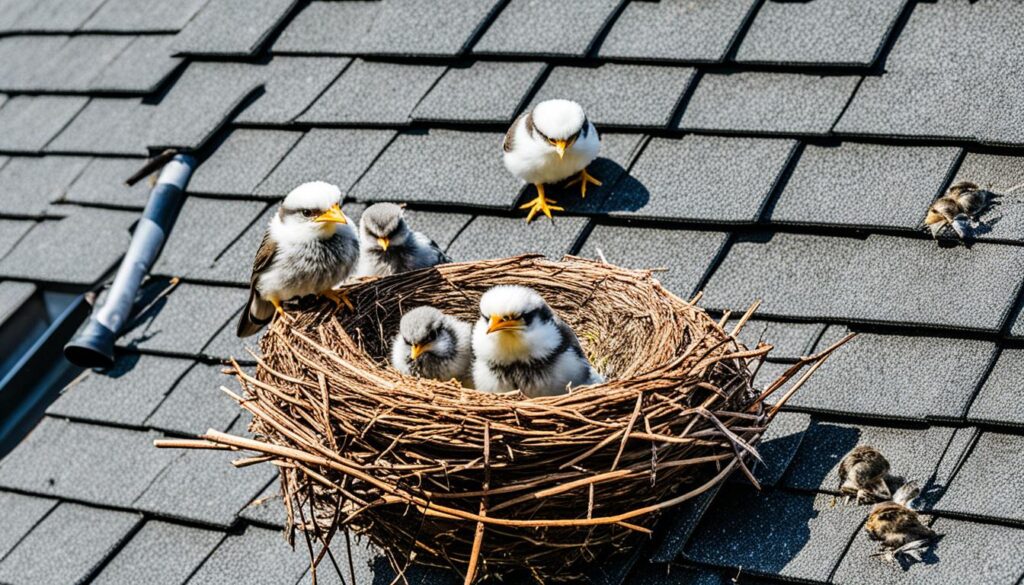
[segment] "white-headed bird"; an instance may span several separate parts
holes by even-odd
[[[360,259],[357,274],[361,276],[385,276],[424,268],[451,261],[433,240],[419,232],[410,229],[404,217],[404,211],[400,206],[390,203],[379,203],[369,207],[364,211],[360,220]]]
[[[532,289],[521,286],[497,286],[487,291],[480,301],[481,317],[474,327],[472,344],[474,354],[473,377],[476,389],[489,392],[503,392],[517,390],[530,397],[557,395],[568,391],[568,387],[599,383],[605,381],[590,364],[571,328],[556,316],[541,296]]]
[[[401,319],[398,332],[394,339],[392,349],[392,364],[399,371],[407,375],[444,381],[455,379],[467,386],[471,387],[472,350],[471,346],[472,328],[470,324],[445,314],[433,307],[421,306],[404,314]]]
[[[551,211],[565,211],[556,201],[545,196],[544,185],[559,182],[575,175],[579,175],[570,185],[579,182],[581,186],[581,196],[586,197],[587,184],[602,185],[599,181],[588,173],[586,168],[598,155],[601,145],[599,135],[579,104],[570,100],[554,99],[541,102],[530,111],[518,117],[506,134],[503,145],[503,160],[506,167],[513,175],[536,186],[538,196],[520,209],[528,209],[527,222],[531,221],[537,213],[542,213],[551,219]]]
[[[249,301],[241,314],[237,329],[237,336],[246,337],[255,334],[272,319],[275,311],[283,315],[282,303],[294,298],[315,294],[326,296],[337,303],[348,300],[332,291],[332,287],[347,278],[355,268],[359,253],[358,237],[355,229],[347,220],[340,207],[341,193],[339,187],[323,182],[309,182],[301,185],[289,193],[270,222],[254,260],[251,277]]]

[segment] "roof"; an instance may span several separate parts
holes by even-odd
[[[738,480],[666,515],[649,547],[594,565],[594,582],[723,584],[740,574],[739,582],[1018,584],[1024,576],[1024,517],[1019,506],[1024,429],[1020,382],[1024,369],[1024,204],[1024,137],[1024,5],[1016,0],[811,0],[578,0],[570,3],[520,0],[377,1],[241,0],[0,0],[0,326],[38,290],[84,291],[107,280],[128,245],[128,231],[145,202],[146,187],[122,185],[148,154],[169,146],[194,150],[202,160],[147,291],[153,306],[122,336],[115,368],[88,373],[64,390],[31,434],[0,463],[0,583],[125,583],[145,578],[165,583],[295,583],[308,581],[306,551],[288,549],[279,532],[284,519],[272,469],[231,467],[229,453],[155,450],[153,438],[191,436],[209,428],[242,431],[246,421],[220,392],[220,361],[233,355],[253,364],[232,324],[247,295],[248,267],[273,204],[298,182],[321,178],[343,187],[350,216],[372,201],[408,202],[410,221],[461,260],[525,253],[601,255],[624,266],[656,269],[665,285],[683,298],[703,289],[705,306],[719,313],[763,302],[746,335],[778,346],[757,377],[763,384],[794,360],[854,330],[864,333],[826,363],[774,423],[762,446],[761,493]],[[583,199],[549,188],[569,212],[527,226],[517,208],[528,191],[502,168],[499,146],[507,125],[531,103],[555,95],[579,100],[603,135],[603,156],[590,171],[605,183]],[[866,508],[833,503],[837,459],[863,442],[881,447],[897,470],[926,484],[926,517],[944,537],[926,560],[904,571],[869,556],[875,549],[862,530]],[[1005,195],[994,220],[971,246],[943,246],[920,232],[925,209],[953,180],[972,180]],[[391,581],[382,557],[354,540],[357,578]],[[406,575],[413,581],[448,583],[453,575],[426,572]],[[169,276],[181,282],[165,294]]]

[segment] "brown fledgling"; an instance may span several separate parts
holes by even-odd
[[[869,446],[858,446],[849,452],[841,461],[839,469],[840,489],[841,493],[851,496],[856,496],[858,503],[868,503],[891,499],[891,494],[886,481],[890,468],[890,464],[878,450]]]
[[[927,549],[927,545],[936,539],[938,534],[922,522],[917,512],[911,508],[913,500],[921,493],[916,483],[908,482],[896,492],[892,501],[877,504],[873,507],[865,524],[865,529],[872,539],[880,542],[883,550],[902,553],[920,560],[920,554]]]
[[[970,223],[996,203],[996,194],[981,188],[976,184],[968,181],[960,181],[951,186],[944,195],[932,203],[928,210],[924,223],[934,236],[938,236],[944,227],[948,226],[956,233],[959,238],[963,239],[971,227]]]

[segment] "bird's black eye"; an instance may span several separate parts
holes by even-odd
[[[302,209],[301,213],[303,217],[309,218],[313,217],[315,212],[312,210],[306,209]]]

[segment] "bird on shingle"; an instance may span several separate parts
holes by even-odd
[[[906,559],[921,560],[930,543],[938,537],[937,533],[923,523],[919,515],[912,507],[912,502],[920,493],[920,489],[915,482],[906,482],[893,496],[893,500],[877,504],[873,507],[865,524],[865,528],[870,538],[880,542],[882,551],[872,556],[881,556],[892,561],[902,561]]]
[[[360,258],[357,276],[385,276],[424,268],[451,261],[435,242],[421,233],[411,230],[404,217],[404,211],[400,206],[390,203],[379,203],[369,207],[364,211],[360,220]]]
[[[254,260],[251,277],[249,299],[237,325],[237,335],[242,338],[255,334],[273,318],[275,312],[284,316],[283,303],[291,299],[313,294],[325,296],[338,303],[350,304],[347,298],[334,292],[331,287],[347,278],[355,268],[359,253],[358,237],[355,228],[350,224],[340,208],[341,192],[338,187],[324,182],[309,182],[299,186],[288,194],[270,221]]]
[[[580,183],[581,196],[585,197],[588,184],[599,185],[603,184],[587,172],[587,166],[597,157],[601,145],[598,133],[578,103],[562,99],[542,101],[530,111],[518,117],[506,134],[503,145],[503,160],[506,167],[513,175],[536,186],[537,197],[519,208],[528,209],[527,222],[531,221],[537,213],[542,213],[550,219],[553,211],[565,211],[556,201],[545,196],[545,185],[559,182],[573,176],[578,175],[569,185]]]
[[[849,496],[856,496],[857,503],[872,502],[890,499],[891,494],[886,481],[889,475],[890,465],[886,458],[875,448],[868,446],[858,446],[849,452],[842,460],[838,471],[840,483],[840,492]]]
[[[401,318],[398,332],[393,340],[392,363],[397,370],[407,375],[444,381],[455,379],[468,387],[472,387],[471,369],[472,361],[472,326],[468,323],[446,314],[433,307],[422,306],[405,313]]]
[[[549,396],[568,392],[568,387],[600,383],[604,381],[588,361],[573,330],[556,315],[538,293],[528,287],[504,285],[492,288],[483,295],[480,303],[481,317],[474,326],[472,347],[474,355],[473,376],[476,389],[491,392],[504,392],[518,389],[528,397]]]
[[[960,181],[951,186],[944,195],[932,203],[928,210],[924,223],[927,228],[935,238],[948,226],[960,239],[964,239],[972,229],[972,222],[977,222],[980,215],[997,203],[998,195],[990,191],[980,188],[977,184],[965,181]]]

